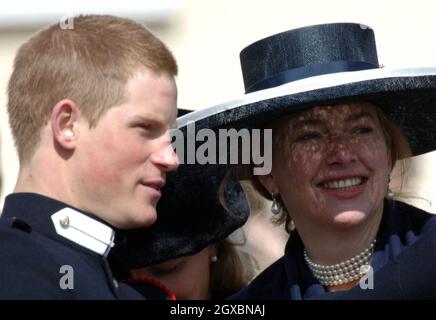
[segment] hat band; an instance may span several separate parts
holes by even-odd
[[[246,89],[245,93],[249,93],[274,87],[294,81],[314,76],[334,73],[365,70],[379,68],[379,66],[372,63],[360,61],[347,61],[343,60],[341,61],[337,61],[326,63],[314,64],[284,71],[278,74],[263,80],[257,82]]]

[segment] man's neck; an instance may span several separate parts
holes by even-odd
[[[73,205],[75,204],[70,194],[70,187],[65,175],[63,159],[58,159],[46,155],[41,152],[37,152],[30,160],[20,166],[16,186],[15,184],[14,192],[31,192],[36,193]]]

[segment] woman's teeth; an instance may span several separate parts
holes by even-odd
[[[360,185],[363,181],[363,179],[359,177],[354,178],[341,180],[338,180],[325,183],[322,184],[322,187],[328,189],[344,189],[353,187],[357,185]]]

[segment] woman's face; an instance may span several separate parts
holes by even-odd
[[[323,226],[355,226],[372,215],[382,212],[383,200],[387,190],[391,163],[390,155],[382,128],[376,113],[376,107],[369,103],[355,103],[332,106],[319,106],[302,113],[279,120],[274,127],[273,162],[271,175],[258,177],[270,193],[279,193],[286,208],[292,217],[297,228],[316,225]]]
[[[132,276],[138,278],[145,276],[153,278],[161,282],[174,293],[178,300],[191,299],[210,299],[210,271],[211,257],[217,254],[215,245],[210,245],[201,251],[193,255],[176,258],[165,261],[161,263],[142,268],[135,269],[131,270]]]

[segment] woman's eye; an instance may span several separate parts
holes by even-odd
[[[368,127],[359,127],[355,129],[355,133],[360,134],[367,134],[372,132],[373,131],[372,128]]]
[[[164,265],[160,265],[152,266],[153,273],[156,275],[162,276],[174,273],[178,271],[181,267],[182,263],[180,262],[176,262],[178,263],[168,265],[162,264]]]
[[[299,142],[306,142],[318,139],[319,138],[321,138],[321,134],[316,132],[310,132],[301,135],[297,137],[296,141]]]

